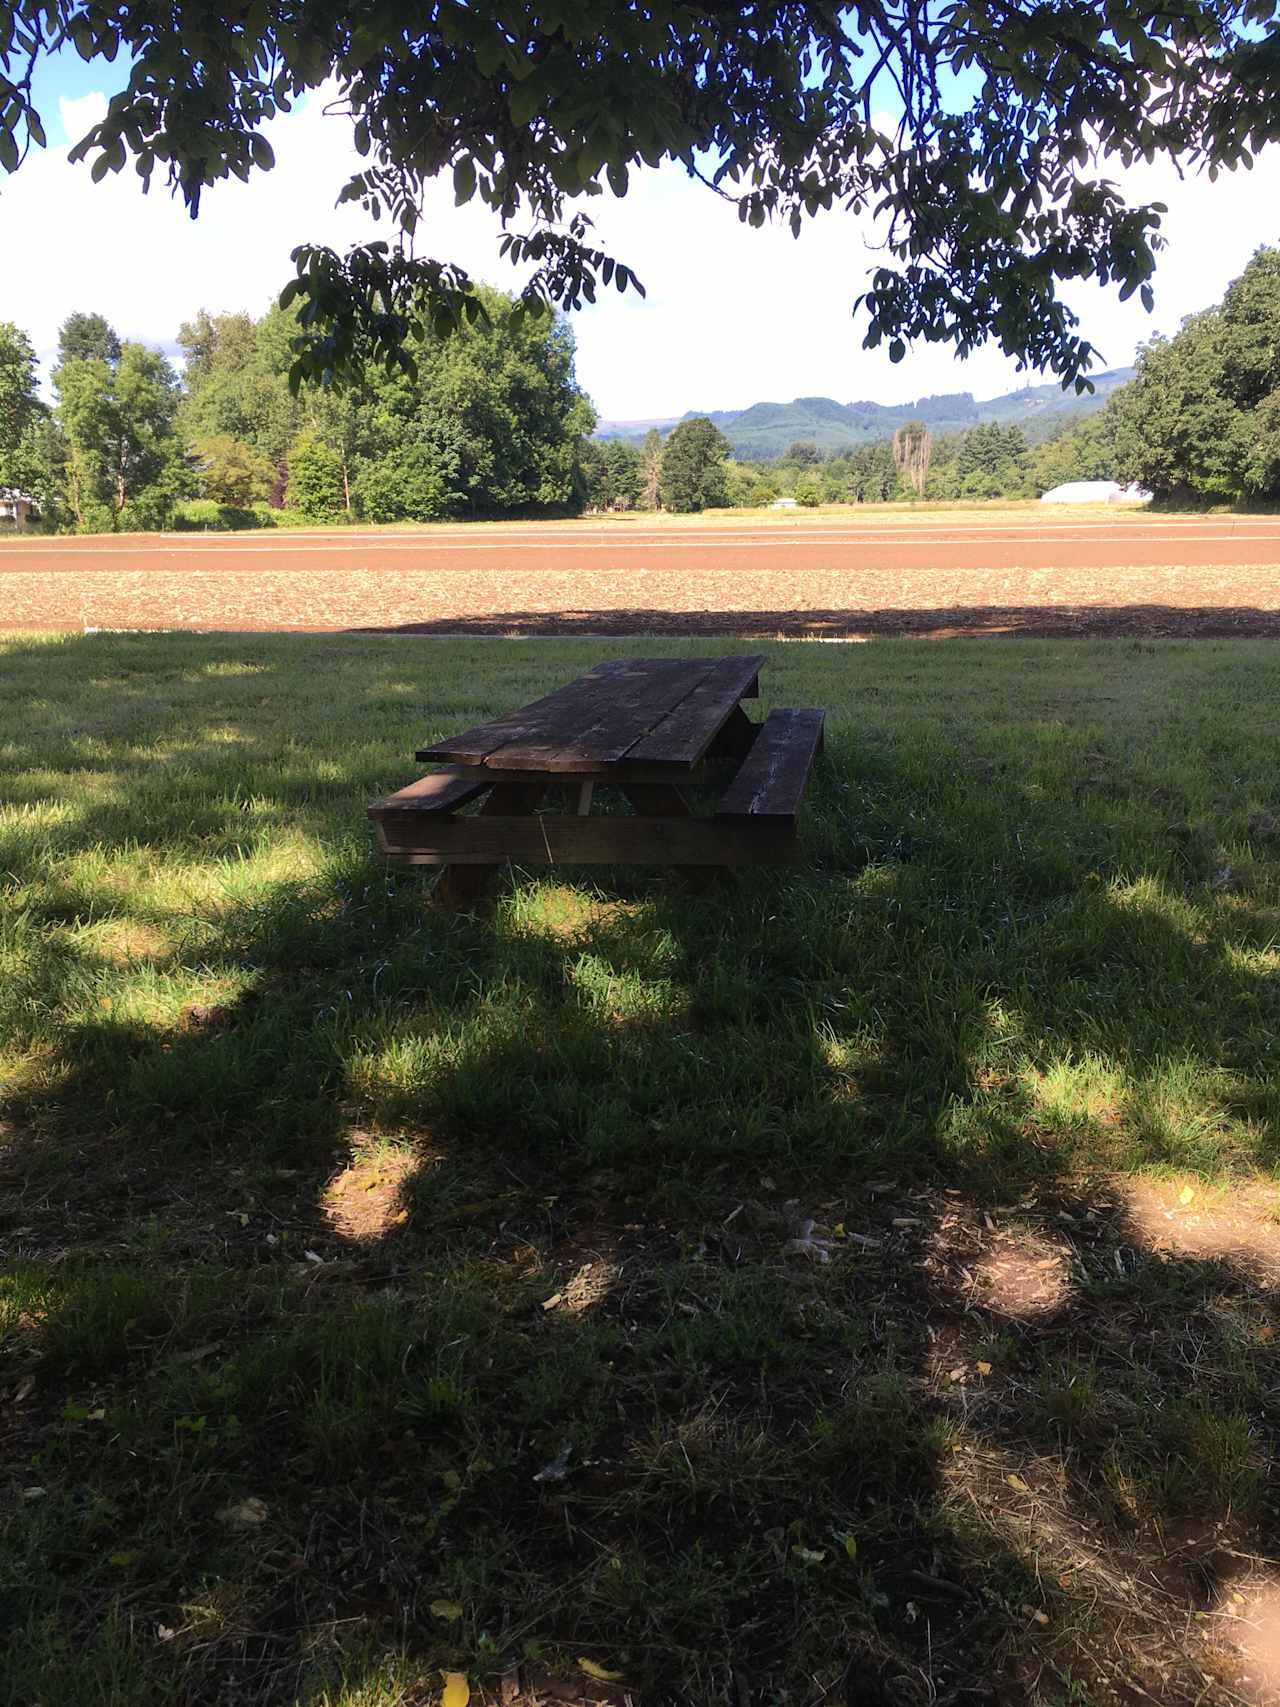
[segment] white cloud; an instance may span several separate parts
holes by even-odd
[[[59,116],[64,134],[72,144],[79,141],[91,128],[105,118],[108,108],[108,97],[101,92],[91,92],[79,98],[60,97],[58,103]]]
[[[580,379],[606,417],[636,418],[814,394],[895,401],[938,391],[967,390],[986,396],[1020,383],[1013,364],[992,348],[961,364],[949,348],[921,346],[896,368],[882,351],[865,353],[850,308],[877,260],[866,222],[844,215],[819,216],[795,240],[782,228],[754,231],[740,224],[734,209],[672,167],[637,175],[625,202],[596,197],[589,205],[605,247],[635,267],[649,290],[647,300],[611,292],[576,318]],[[267,129],[279,163],[246,186],[232,180],[208,190],[195,223],[160,184],[145,198],[131,168],[94,186],[86,166],[70,166],[64,147],[33,154],[0,195],[5,235],[21,233],[21,262],[0,274],[0,316],[26,328],[44,356],[53,351],[60,322],[74,309],[103,311],[123,335],[172,347],[179,323],[199,309],[262,311],[291,272],[290,249],[308,239],[343,247],[377,232],[356,208],[334,208],[336,192],[356,165],[347,122],[313,96]],[[1218,298],[1258,244],[1280,239],[1280,149],[1272,149],[1251,173],[1180,183],[1169,166],[1142,167],[1124,178],[1129,194],[1170,203],[1154,317],[1094,287],[1072,287],[1067,295],[1108,365],[1130,361],[1137,342]],[[497,255],[497,222],[478,202],[457,210],[443,183],[433,189],[419,239],[420,251],[459,261],[475,275],[510,287],[518,277]],[[76,139],[103,113],[105,95],[89,93],[59,103],[65,134]]]

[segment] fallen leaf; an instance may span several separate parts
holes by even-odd
[[[18,1384],[12,1396],[12,1403],[21,1405],[35,1389],[35,1379],[33,1375],[25,1375]]]
[[[264,1501],[257,1497],[251,1496],[242,1501],[230,1503],[216,1514],[219,1520],[230,1525],[240,1527],[254,1527],[266,1521],[268,1509]]]
[[[1179,1202],[1184,1206],[1189,1205],[1195,1198],[1195,1190],[1189,1186],[1183,1188],[1179,1195]]]
[[[313,1264],[320,1265],[323,1263],[323,1258],[313,1250],[308,1249],[303,1252],[306,1261]]]
[[[533,1477],[535,1483],[553,1482],[562,1480],[566,1477],[572,1449],[571,1443],[565,1442],[557,1456],[542,1467]]]
[[[852,1561],[857,1559],[858,1545],[856,1537],[851,1534],[844,1535],[844,1547],[847,1557]]]
[[[1271,1324],[1263,1324],[1258,1331],[1258,1339],[1263,1342],[1268,1342],[1274,1338],[1275,1334],[1275,1327]]]
[[[984,1361],[977,1361],[976,1367],[979,1374],[984,1377],[990,1376],[993,1371],[993,1367],[991,1363]]]
[[[466,1674],[455,1672],[442,1672],[445,1684],[441,1700],[441,1707],[467,1707],[471,1699],[471,1690]]]
[[[545,1311],[549,1311],[557,1307],[563,1300],[563,1293],[557,1292],[543,1301],[542,1307]]]
[[[587,1675],[598,1681],[607,1682],[618,1682],[622,1680],[624,1673],[609,1670],[590,1659],[585,1657],[579,1657],[577,1663],[579,1668]]]
[[[138,1551],[118,1551],[109,1555],[109,1561],[113,1566],[122,1567],[127,1567],[137,1562],[140,1555]]]
[[[29,1501],[34,1501],[46,1497],[47,1489],[42,1486],[30,1486],[22,1489],[22,1499]]]
[[[954,1383],[962,1381],[966,1375],[966,1371],[964,1367],[957,1367],[949,1371],[949,1379]]]
[[[433,1615],[451,1623],[463,1617],[464,1608],[459,1602],[442,1599],[436,1599],[431,1604],[430,1609]]]
[[[173,1640],[176,1634],[176,1630],[170,1627],[160,1624],[157,1628],[156,1632],[157,1640],[163,1643],[169,1642]]]
[[[802,1564],[812,1567],[822,1564],[826,1558],[826,1551],[817,1551],[801,1546],[794,1546],[792,1551]]]
[[[1030,1488],[1022,1478],[1016,1474],[1011,1473],[1006,1476],[1006,1481],[1009,1486],[1019,1492],[1031,1492]]]

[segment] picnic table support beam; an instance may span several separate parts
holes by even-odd
[[[692,816],[691,809],[683,793],[673,785],[663,783],[649,784],[631,783],[624,785],[623,792],[637,815],[667,818],[688,818]],[[697,890],[705,890],[728,879],[729,871],[727,866],[677,865],[675,869],[689,886]]]
[[[480,902],[491,888],[500,868],[499,862],[489,864],[455,863],[445,865],[432,892],[432,904],[443,909],[461,910]],[[495,784],[478,810],[477,816],[533,816],[545,792],[545,782],[541,778],[525,781]]]

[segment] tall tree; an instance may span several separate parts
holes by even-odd
[[[646,433],[641,448],[641,478],[640,501],[642,507],[647,510],[656,510],[660,507],[661,499],[660,493],[663,444],[661,435],[656,428],[650,428]]]
[[[672,430],[663,450],[660,483],[662,507],[676,513],[689,513],[727,503],[728,487],[725,461],[730,447],[725,437],[707,417],[695,417],[681,422]]]
[[[37,367],[34,347],[25,333],[12,323],[0,321],[0,487],[15,487],[21,484],[19,473],[20,448],[27,442],[35,424],[43,412],[37,389]]]
[[[57,417],[66,441],[67,501],[81,531],[161,526],[188,476],[174,424],[178,400],[176,376],[163,354],[135,343],[124,343],[116,366],[97,358],[64,360],[53,373],[58,398]]]
[[[1121,479],[1136,481],[1162,497],[1198,501],[1280,496],[1280,448],[1275,439],[1280,415],[1280,249],[1266,248],[1258,250],[1219,306],[1189,317],[1172,340],[1155,339],[1140,351],[1135,380],[1112,398],[1109,410],[1114,413],[1116,458]]]
[[[933,447],[933,436],[924,422],[916,420],[907,423],[895,432],[891,441],[893,457],[900,476],[919,498],[924,494]]]
[[[64,322],[59,333],[58,360],[59,365],[72,361],[101,361],[113,367],[121,358],[122,346],[118,334],[103,315],[96,313],[74,312]]]
[[[195,214],[209,184],[273,166],[265,126],[305,92],[332,83],[352,120],[354,145],[366,161],[341,194],[387,215],[404,241],[365,243],[346,255],[303,246],[294,290],[309,306],[298,373],[320,378],[371,354],[398,364],[410,329],[454,325],[482,310],[462,269],[411,249],[427,183],[446,174],[460,203],[479,196],[503,222],[506,256],[531,266],[524,299],[576,307],[601,285],[632,286],[632,269],[599,247],[577,200],[604,185],[624,196],[634,170],[672,159],[734,201],[750,226],[778,219],[796,232],[821,209],[883,210],[887,253],[863,296],[867,341],[900,360],[908,339],[949,340],[965,353],[985,339],[1071,383],[1093,357],[1056,288],[1060,279],[1093,278],[1149,300],[1162,208],[1125,202],[1118,169],[1158,155],[1212,168],[1237,166],[1280,134],[1280,32],[1274,0],[1193,0],[1163,8],[1141,0],[970,0],[959,6],[928,0],[778,0],[679,0],[660,6],[617,0],[478,0],[466,6],[319,0],[266,0],[230,15],[204,0],[176,0],[166,7],[101,0],[13,0],[0,11],[0,168],[12,170],[43,136],[32,72],[42,54],[73,43],[112,97],[105,115],[71,151],[101,176],[134,164],[145,182],[159,169]]]

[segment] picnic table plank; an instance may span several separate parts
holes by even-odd
[[[591,864],[675,865],[680,866],[765,865],[793,863],[800,855],[794,826],[766,821],[740,831],[706,817],[534,815],[446,817],[431,825],[430,848],[396,849],[395,858],[402,864],[495,867],[507,861],[518,865]]]
[[[475,798],[490,785],[487,778],[476,779],[474,770],[457,767],[448,767],[432,773],[410,784],[391,795],[369,804],[366,810],[369,817],[375,819],[402,814],[439,813],[453,810]]]
[[[756,822],[792,822],[799,807],[812,763],[822,744],[825,713],[819,709],[774,709],[768,716],[735,777],[718,805],[716,819],[750,819]]]
[[[576,722],[590,721],[611,691],[612,678],[631,660],[606,660],[576,679],[533,702],[416,752],[419,760],[436,759],[481,766],[502,748],[524,741],[542,741]]]
[[[763,655],[725,657],[718,660],[698,684],[647,734],[631,746],[625,756],[625,763],[655,763],[690,766],[702,759],[739,706],[739,701],[757,687],[759,672],[766,660]]]
[[[518,741],[499,750],[497,760],[505,766],[517,765],[554,773],[572,773],[584,768],[622,763],[633,746],[674,710],[708,675],[717,661],[708,659],[631,659],[609,679],[609,692],[590,721],[563,719],[550,737],[536,741]]]

